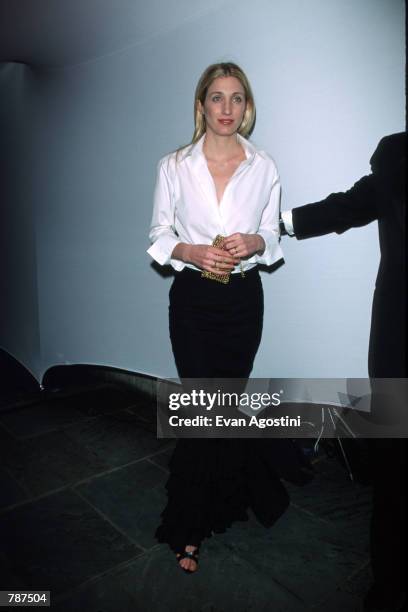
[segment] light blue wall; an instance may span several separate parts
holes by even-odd
[[[32,127],[18,138],[30,138],[30,178],[21,188],[25,197],[16,199],[17,217],[28,207],[32,219],[31,238],[21,246],[25,260],[35,244],[35,253],[18,273],[31,276],[34,261],[38,285],[30,280],[27,300],[41,351],[27,352],[21,333],[2,333],[2,346],[19,358],[40,378],[47,368],[58,363],[98,363],[161,376],[176,375],[168,335],[167,306],[171,277],[163,278],[152,268],[146,251],[157,159],[191,139],[193,91],[200,73],[211,62],[230,59],[240,64],[251,79],[257,103],[257,124],[251,140],[274,156],[283,182],[282,209],[323,198],[331,192],[347,189],[369,169],[369,159],[382,135],[404,130],[405,104],[404,79],[404,3],[400,0],[255,0],[250,3],[237,0],[123,51],[70,68],[30,73],[24,112]],[[266,302],[264,335],[252,375],[270,377],[365,377],[371,301],[378,259],[377,226],[372,226],[310,241],[283,240],[286,264],[274,274],[262,274]],[[0,72],[3,89],[21,68]],[[13,323],[18,327],[28,314],[22,310]],[[171,4],[163,2],[162,10],[171,11]],[[17,291],[9,300],[19,299]]]

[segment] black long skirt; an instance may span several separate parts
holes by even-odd
[[[179,439],[169,464],[170,474],[167,484],[168,502],[161,516],[162,522],[155,534],[159,542],[167,543],[176,552],[183,550],[187,544],[199,546],[203,539],[225,531],[235,520],[248,520],[247,509],[251,507],[259,521],[266,526],[271,526],[285,511],[289,503],[289,498],[275,468],[278,457],[282,460],[287,451],[285,440],[213,438],[209,439]],[[236,378],[245,379],[249,377],[261,338],[263,321],[263,291],[259,272],[255,267],[244,276],[233,274],[227,285],[201,277],[200,272],[186,268],[177,274],[170,290],[169,322],[171,343],[180,378]],[[289,453],[289,464],[293,459],[293,454]]]

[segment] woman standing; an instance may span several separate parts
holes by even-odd
[[[235,63],[221,63],[209,66],[198,81],[195,97],[195,130],[191,144],[163,158],[159,164],[148,253],[161,265],[171,264],[177,272],[170,291],[169,324],[173,353],[180,378],[249,378],[261,338],[263,319],[263,291],[257,263],[270,265],[282,258],[278,228],[280,185],[277,169],[272,159],[247,140],[255,122],[255,105],[248,78]],[[264,439],[179,439],[170,462],[170,476],[167,484],[168,500],[156,536],[160,542],[167,542],[176,555],[180,565],[187,573],[197,570],[199,544],[215,532],[222,532],[236,520],[247,520],[247,509],[250,505],[263,525],[271,525],[287,507],[289,497],[273,469]],[[212,246],[215,236],[225,237],[221,246]],[[215,282],[224,278],[229,282]]]

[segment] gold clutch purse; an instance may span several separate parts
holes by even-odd
[[[210,272],[204,270],[201,275],[202,277],[217,281],[225,284],[229,283],[230,277],[230,272],[222,274],[217,274]],[[224,249],[224,237],[218,234],[213,241],[212,246],[217,248]]]

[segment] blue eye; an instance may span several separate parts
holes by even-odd
[[[221,97],[222,96],[217,95],[215,96],[213,96],[212,99],[213,102],[217,102],[220,101]]]
[[[233,100],[235,101],[233,102],[240,103],[243,101],[243,98],[240,96],[235,96]]]

